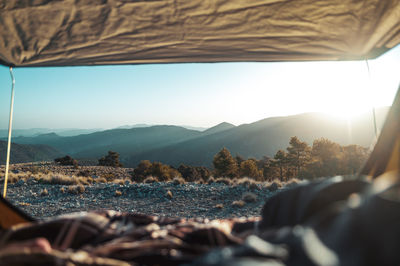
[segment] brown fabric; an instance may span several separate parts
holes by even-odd
[[[8,229],[18,224],[27,223],[34,221],[35,220],[11,204],[5,199],[1,196],[0,197],[0,230],[3,229]]]
[[[247,235],[254,230],[258,218],[216,220],[212,221],[205,219],[175,219],[131,213],[120,213],[112,211],[103,212],[81,213],[62,216],[24,226],[15,227],[5,231],[0,231],[0,265],[23,265],[30,260],[37,265],[48,265],[52,261],[58,261],[60,265],[87,265],[119,265],[110,261],[103,261],[98,258],[110,258],[122,262],[128,262],[134,265],[177,265],[191,261],[214,248],[240,244]],[[54,251],[49,254],[44,254],[27,250],[16,251],[12,253],[8,252],[1,252],[1,247],[10,244],[20,243],[37,238],[44,238],[48,240]],[[75,260],[81,258],[80,262]]]
[[[397,94],[388,114],[380,136],[374,149],[361,172],[361,174],[367,175],[375,178],[387,172],[396,172],[400,173],[400,86],[397,93]]]
[[[400,41],[400,0],[344,0],[340,1],[334,0],[317,1],[313,0],[255,0],[251,1],[233,0],[229,1],[219,0],[155,0],[151,1],[145,0],[128,1],[124,0],[62,0],[11,1],[1,0],[0,5],[0,62],[5,65],[22,66],[54,66],[153,63],[198,62],[320,60],[339,60],[372,58],[397,45]]]

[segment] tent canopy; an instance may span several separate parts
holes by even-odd
[[[36,0],[8,1],[2,0],[0,4],[0,63],[9,66],[59,66],[148,63],[270,61],[325,60],[344,60],[373,58],[400,43],[400,0],[326,0],[322,1],[308,0],[254,0],[250,1],[236,0],[102,0]]]

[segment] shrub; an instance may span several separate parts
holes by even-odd
[[[253,193],[248,192],[248,193],[243,194],[242,199],[243,201],[248,203],[252,202],[256,202],[257,200],[257,195]]]
[[[85,191],[85,187],[81,184],[77,185],[69,186],[68,188],[68,192],[72,194],[80,194],[84,192]]]
[[[188,165],[181,164],[177,169],[184,179],[189,182],[194,182],[198,180],[207,179],[211,174],[210,170],[209,170],[205,167],[200,167],[186,166]]]
[[[108,151],[108,154],[98,160],[98,165],[101,166],[121,167],[124,165],[119,161],[119,154],[116,152],[112,151]]]
[[[216,203],[215,208],[219,209],[223,209],[224,207],[224,205],[222,204],[217,204]]]
[[[148,176],[152,176],[157,177],[159,181],[169,181],[173,179],[175,177],[180,177],[181,175],[177,170],[167,165],[163,164],[159,162],[155,162],[151,163],[150,161],[146,160],[140,162],[133,172],[133,177],[132,175],[133,180],[137,182],[141,182],[145,180]]]
[[[107,183],[107,182],[106,178],[103,177],[95,179],[96,181],[94,182],[101,183]]]
[[[65,188],[63,187],[61,187],[60,190],[61,193],[65,193]]]
[[[104,178],[108,181],[106,182],[110,182],[116,179],[118,177],[113,173],[107,173],[100,176]]]
[[[115,194],[117,197],[122,196],[122,192],[118,190],[117,191],[116,189]]]
[[[77,160],[74,159],[68,155],[64,157],[57,158],[54,160],[56,164],[57,162],[58,164],[67,166],[70,165],[74,166],[78,166],[78,164]]]

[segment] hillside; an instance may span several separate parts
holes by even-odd
[[[312,145],[314,139],[324,137],[343,145],[356,144],[369,147],[374,139],[374,134],[372,118],[367,115],[361,117],[351,122],[338,120],[328,119],[325,115],[310,113],[285,117],[277,117],[264,119],[251,124],[247,124],[232,128],[228,130],[186,141],[178,144],[133,155],[126,161],[127,165],[135,165],[142,160],[159,161],[176,166],[182,163],[192,165],[211,166],[213,157],[220,149],[224,147],[228,148],[233,155],[239,154],[246,158],[251,157],[260,158],[266,155],[271,157],[280,149],[286,149],[290,136],[296,136]],[[382,125],[383,118],[386,112],[379,112],[377,122]]]
[[[114,150],[120,153],[122,157],[141,152],[151,149],[158,148],[173,144],[193,138],[198,137],[201,133],[197,131],[191,130],[176,126],[152,126],[150,127],[123,129],[114,129],[71,137],[61,137],[55,134],[48,134],[35,137],[26,137],[14,138],[14,142],[24,144],[44,144],[49,145],[67,154],[73,155],[80,158],[97,158],[104,155],[110,150]]]
[[[277,150],[286,148],[290,137],[296,136],[312,145],[314,139],[325,137],[342,145],[355,144],[369,147],[374,138],[373,122],[370,114],[366,114],[351,121],[333,119],[326,115],[315,113],[307,113],[293,116],[267,118],[253,123],[236,126],[225,122],[208,129],[202,132],[178,126],[154,126],[125,129],[115,129],[70,137],[62,137],[56,134],[47,134],[34,137],[26,137],[14,138],[14,142],[24,144],[44,144],[49,145],[63,152],[77,158],[99,158],[104,155],[110,150],[120,153],[122,162],[128,167],[134,167],[142,160],[158,161],[176,166],[182,163],[199,166],[211,166],[213,156],[223,147],[227,147],[233,155],[239,154],[244,157],[251,157],[260,158],[264,156],[273,156]],[[381,127],[388,108],[377,109],[377,117],[378,127]]]
[[[52,160],[62,155],[62,153],[55,149],[49,146],[45,145],[24,145],[12,143],[11,147],[11,151],[10,162],[15,163],[32,162],[37,161]],[[7,142],[3,141],[0,141],[0,164],[5,164],[6,160]]]

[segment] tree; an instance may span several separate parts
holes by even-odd
[[[256,161],[252,159],[249,159],[242,162],[241,161],[240,168],[240,176],[243,177],[250,177],[256,179],[260,179],[262,176],[262,171],[259,170],[257,166]]]
[[[307,143],[299,140],[297,136],[295,136],[290,139],[289,143],[289,147],[287,147],[288,155],[288,159],[290,162],[295,168],[295,175],[297,176],[300,172],[302,167],[307,164],[307,163],[310,159],[310,148]]]
[[[214,156],[213,163],[215,171],[216,176],[221,176],[230,177],[232,178],[237,176],[238,172],[238,168],[236,162],[236,161],[231,155],[229,151],[224,147],[221,151],[220,151]]]
[[[309,178],[316,177],[322,177],[333,176],[341,173],[341,169],[340,164],[342,153],[342,149],[340,145],[334,142],[324,138],[314,140],[311,151],[312,159],[306,170],[303,174]]]
[[[119,154],[116,152],[112,151],[108,151],[108,154],[104,157],[100,158],[98,161],[98,165],[103,166],[121,167],[123,166],[121,162],[119,160]]]
[[[342,160],[343,174],[350,174],[352,175],[357,173],[366,161],[369,155],[369,153],[368,149],[358,145],[350,145],[342,147],[343,157],[342,155]]]
[[[289,161],[288,160],[288,154],[283,150],[278,150],[278,151],[275,155],[273,160],[272,163],[273,166],[278,168],[279,169],[280,179],[283,180],[284,180],[284,168],[285,170],[287,166]]]
[[[238,153],[235,157],[236,162],[238,167],[240,168],[241,163],[246,160],[240,155]]]

